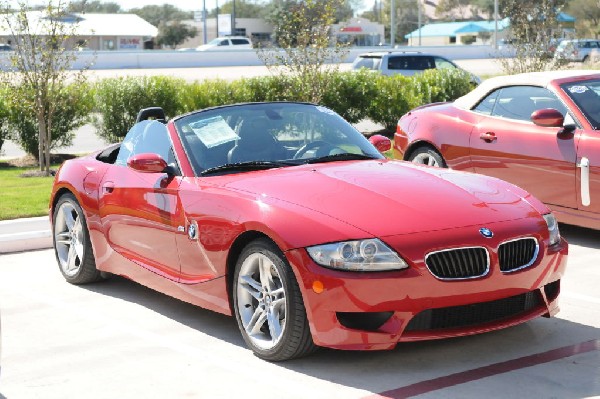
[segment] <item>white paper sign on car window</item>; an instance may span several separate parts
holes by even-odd
[[[215,117],[196,122],[190,125],[190,126],[195,134],[207,148],[210,148],[232,141],[240,139],[236,133],[220,115]]]

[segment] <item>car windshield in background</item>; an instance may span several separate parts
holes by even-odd
[[[357,69],[364,68],[372,70],[378,70],[380,66],[381,62],[381,56],[360,56],[355,59],[352,66],[352,69]]]
[[[334,112],[324,107],[309,104],[289,103],[265,103],[227,106],[190,114],[176,120],[175,124],[196,174],[205,175],[242,172],[252,170],[340,160],[371,159],[380,159],[384,157],[355,128]]]
[[[595,130],[600,130],[600,80],[591,80],[587,81],[581,81],[564,84],[561,87],[565,92],[571,98],[586,117]]]

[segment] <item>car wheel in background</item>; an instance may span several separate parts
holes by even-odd
[[[75,198],[72,194],[64,194],[60,198],[55,208],[53,216],[53,242],[56,256],[60,270],[64,277],[69,283],[76,284],[82,284],[94,282],[102,279],[101,273],[96,268],[95,261],[85,218],[83,211]]]
[[[242,252],[236,264],[233,285],[234,311],[239,328],[246,343],[258,357],[271,361],[281,361],[304,356],[313,352],[317,347],[313,343],[300,290],[293,273],[283,254],[276,245],[266,239],[259,239],[250,243]]]
[[[417,148],[410,156],[408,160],[414,163],[419,164],[445,168],[447,166],[443,158],[434,148],[427,146]]]

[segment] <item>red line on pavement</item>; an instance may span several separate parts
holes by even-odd
[[[572,356],[597,350],[600,350],[600,339],[585,342],[515,359],[461,372],[446,376],[420,382],[395,389],[368,396],[362,399],[382,399],[386,398],[395,399],[407,398],[418,395],[427,393],[465,383],[500,374],[553,361]]]

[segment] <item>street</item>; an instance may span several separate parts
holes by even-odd
[[[165,296],[123,278],[114,277],[105,282],[84,286],[74,286],[65,282],[59,272],[52,249],[0,255],[0,305],[2,321],[2,351],[0,385],[0,398],[223,398],[399,398],[419,395],[423,398],[501,398],[520,397],[543,398],[586,398],[600,395],[600,292],[597,287],[600,276],[600,231],[561,225],[562,233],[571,242],[568,269],[562,283],[561,312],[553,319],[540,318],[520,326],[481,335],[427,342],[401,344],[391,352],[347,352],[324,349],[309,357],[274,365],[256,358],[245,346],[233,318],[207,311]]]

